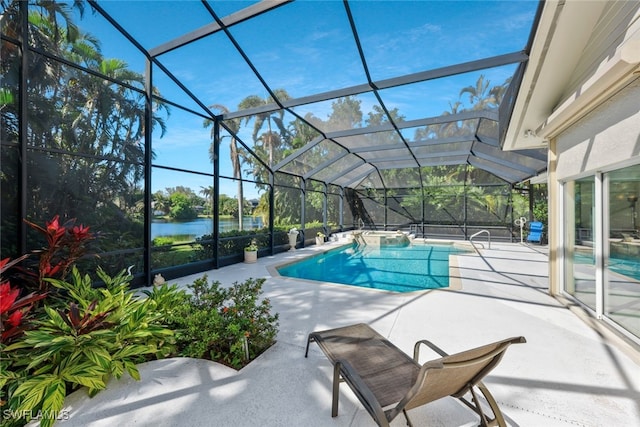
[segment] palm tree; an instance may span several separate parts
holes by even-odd
[[[497,106],[499,106],[502,101],[507,90],[511,82],[512,78],[510,77],[501,85],[495,86],[490,89],[489,93],[495,100]]]
[[[230,158],[233,170],[233,177],[237,183],[238,215],[238,229],[243,230],[244,202],[241,164],[242,166],[242,155],[238,147],[236,136],[240,128],[240,119],[233,119],[225,122],[230,131]],[[215,104],[210,106],[211,109],[218,110],[223,114],[229,113],[228,108],[219,104]],[[213,163],[214,157],[214,128],[211,132],[212,142],[209,151],[210,159]],[[205,128],[211,126],[212,122],[211,120],[205,120],[204,124]]]
[[[123,84],[117,84],[57,61],[46,55],[34,55],[27,71],[30,77],[27,89],[30,103],[28,145],[63,151],[57,162],[57,169],[43,168],[43,162],[49,162],[46,154],[34,153],[27,159],[34,165],[29,169],[35,172],[29,184],[38,189],[28,206],[35,212],[58,212],[86,219],[110,215],[110,209],[95,209],[96,206],[114,206],[120,211],[131,204],[124,202],[124,194],[138,188],[143,177],[145,111],[144,76],[130,70],[124,61],[104,57],[100,51],[99,41],[89,34],[82,32],[71,20],[71,7],[82,8],[87,3],[76,0],[70,7],[68,3],[36,1],[30,8],[29,20],[30,42],[41,49],[98,72]],[[165,130],[164,121],[158,113],[166,107],[158,102],[153,119],[153,126]],[[4,20],[19,16],[18,11],[12,12],[3,17],[3,27],[13,28],[11,23]],[[97,162],[92,156],[104,159]],[[11,2],[12,9],[19,2]]]
[[[290,134],[284,122],[284,110],[278,110],[269,112],[246,116],[240,120],[239,126],[248,124],[255,119],[253,127],[252,136],[254,143],[253,150],[257,156],[265,160],[270,167],[283,158],[285,153],[291,148],[293,142]],[[263,98],[257,95],[250,95],[242,100],[237,107],[241,110],[245,110],[275,103],[274,97],[270,96]],[[248,156],[244,160],[253,167],[253,173],[254,177],[262,177],[266,183],[267,171],[261,163]],[[284,89],[276,89],[273,94],[278,100],[283,101],[291,98]],[[261,201],[266,198],[267,194],[263,194]],[[275,196],[277,199],[278,195],[276,192]]]
[[[468,86],[461,89],[459,95],[461,98],[464,94],[468,94],[470,103],[474,106],[474,109],[481,109],[488,105],[492,103],[493,99],[488,93],[490,82],[489,80],[485,80],[485,76],[481,74],[476,82],[475,86]]]
[[[445,138],[457,135],[459,134],[460,129],[457,121],[451,121],[444,123],[440,124],[438,131],[438,136],[441,138]],[[457,101],[453,104],[449,103],[450,111],[444,111],[442,115],[444,116],[455,115],[460,113],[460,108],[463,104],[459,101]]]
[[[92,183],[92,188],[98,195],[104,195],[105,201],[143,179],[144,175],[144,168],[140,166],[144,160],[144,146],[143,141],[145,123],[144,94],[119,84],[115,84],[77,71],[66,84],[61,86],[59,99],[64,99],[57,141],[61,149],[72,152],[79,151],[106,158],[101,163],[89,162],[84,167],[86,181]],[[87,55],[84,59],[91,68],[98,69],[102,74],[135,87],[143,87],[144,78],[141,74],[128,70],[126,62],[116,59],[103,58],[97,51],[86,51]],[[157,113],[153,115],[154,124],[158,124],[162,135],[165,130],[165,122]],[[165,107],[157,103],[157,110]]]
[[[152,198],[152,206],[154,212],[161,211],[165,215],[170,211],[171,203],[167,195],[162,191],[160,190],[155,193],[153,193]]]
[[[273,112],[261,113],[255,116],[255,121],[252,136],[255,143],[261,142],[263,150],[267,154],[269,167],[274,164],[274,153],[281,143],[288,139],[288,130],[284,123],[284,110],[278,110]],[[241,101],[239,105],[239,109],[247,109],[275,103],[275,99],[270,96],[264,99],[257,95],[250,95]],[[276,89],[273,94],[281,101],[291,99],[285,89]],[[266,123],[267,129],[262,135],[258,135]],[[247,124],[254,116],[248,116],[244,120]],[[276,125],[278,132],[274,131],[272,126],[272,122]]]
[[[206,200],[207,205],[209,212],[212,212],[213,201],[214,191],[215,191],[213,186],[210,186],[206,187],[200,186],[201,190],[198,192],[203,195]]]
[[[474,110],[479,110],[489,108],[497,108],[502,100],[512,78],[509,78],[501,85],[490,87],[490,80],[485,80],[485,75],[480,75],[475,86],[468,86],[460,90],[460,97],[465,93],[469,95],[469,99],[472,105]]]

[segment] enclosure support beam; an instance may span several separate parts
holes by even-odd
[[[145,73],[145,97],[144,128],[144,139],[145,143],[144,162],[144,239],[143,282],[145,286],[151,284],[152,256],[151,227],[152,213],[152,185],[151,181],[152,170],[151,166],[153,153],[152,148],[152,128],[153,102],[152,98],[153,90],[153,69],[151,61],[147,59]]]
[[[468,187],[467,183],[468,177],[468,170],[469,166],[467,165],[465,168],[464,180],[463,185],[463,225],[464,239],[466,240],[468,239],[467,218],[467,207]]]
[[[200,39],[214,33],[222,30],[222,26],[218,22],[213,22],[176,38],[170,41],[149,50],[149,53],[153,56],[158,56]],[[221,19],[225,27],[230,27],[236,24],[243,22],[268,11],[276,8],[292,0],[270,0],[268,1],[262,1],[252,5]]]
[[[301,216],[301,228],[300,232],[302,239],[302,247],[305,247],[305,231],[306,221],[305,214],[306,208],[305,210],[306,202],[306,180],[301,180]]]
[[[388,209],[389,211],[388,202],[388,190],[386,187],[384,190],[384,207],[385,205],[384,214],[384,229],[386,232],[388,225]]]
[[[389,88],[451,76],[463,74],[469,72],[478,71],[515,63],[523,63],[528,61],[528,56],[524,51],[519,51],[492,57],[414,73],[400,77],[392,78],[330,91],[311,96],[283,101],[281,106],[274,103],[257,108],[236,111],[224,115],[224,119],[242,117],[275,111],[281,108],[291,108],[301,105],[309,104],[347,96]]]
[[[21,49],[21,58],[19,106],[20,110],[19,133],[20,154],[19,173],[19,212],[20,218],[27,218],[27,193],[26,195],[28,173],[27,168],[27,147],[28,125],[28,112],[27,103],[28,92],[27,88],[28,82],[29,51],[28,44],[28,2],[19,2],[21,21],[21,31],[20,35]],[[26,233],[27,227],[26,222],[18,220],[18,253],[21,254],[27,253]]]
[[[310,178],[317,173],[323,170],[335,162],[339,160],[349,154],[348,152],[344,152],[339,155],[339,156],[332,158],[330,158],[316,167],[311,170],[302,176],[303,180],[309,179]],[[340,174],[343,174],[342,170]]]
[[[213,173],[214,171],[213,184],[214,188],[213,195],[213,242],[212,246],[213,252],[213,266],[215,269],[219,268],[219,252],[218,248],[219,236],[219,212],[220,187],[219,183],[220,179],[220,141],[220,120],[216,119],[213,123],[214,128],[213,131],[214,135],[213,148]]]
[[[514,222],[514,217],[513,196],[513,189],[511,186],[510,189],[508,196],[508,205],[510,213],[510,220],[509,224],[510,224],[511,237],[510,242],[514,242],[513,236],[514,236],[513,232]]]
[[[270,187],[269,192],[269,223],[268,223],[270,239],[270,255],[275,255],[275,232],[274,228],[275,216],[275,206],[274,208],[275,200],[275,173],[269,170],[269,183]]]
[[[340,187],[339,202],[339,222],[338,226],[340,231],[344,231],[344,187]]]
[[[328,235],[328,229],[329,231],[328,222],[328,205],[327,201],[328,195],[328,187],[327,183],[323,183],[324,190],[323,199],[323,234]]]

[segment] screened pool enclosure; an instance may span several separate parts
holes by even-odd
[[[407,230],[422,236],[464,239],[482,229],[489,229],[493,239],[518,240],[515,218],[534,219],[531,178],[546,171],[546,150],[502,151],[515,99],[527,63],[541,2],[457,2],[255,1],[90,1],[84,2],[2,1],[2,57],[1,258],[12,257],[43,246],[22,219],[43,225],[56,215],[86,225],[100,234],[93,247],[100,257],[87,259],[111,272],[132,266],[138,283],[148,283],[158,272],[169,278],[240,262],[244,247],[254,239],[263,255],[289,250],[288,230],[299,229],[297,247],[312,244],[316,235],[356,229]]]

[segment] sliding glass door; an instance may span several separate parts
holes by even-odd
[[[636,337],[640,337],[640,223],[638,215],[640,192],[640,164],[564,183],[564,247],[565,273],[564,290],[600,316],[613,322]]]
[[[608,202],[605,206],[608,240],[605,244],[604,315],[635,335],[640,337],[640,242],[638,214],[638,199],[640,195],[640,164],[630,167],[606,173],[604,181],[605,185],[608,190]]]
[[[565,252],[566,269],[565,290],[583,303],[594,310],[596,309],[596,281],[595,230],[594,224],[595,212],[595,181],[593,176],[583,179],[569,182],[565,184]]]

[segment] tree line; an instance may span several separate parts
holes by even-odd
[[[172,220],[188,220],[197,218],[199,216],[209,216],[213,215],[213,200],[214,190],[212,186],[206,188],[204,187],[197,193],[189,187],[179,186],[175,187],[171,187],[160,190],[152,194],[152,209],[155,216],[167,217]],[[225,194],[219,194],[219,215],[237,219],[240,214],[238,199]],[[243,208],[242,212],[246,215],[252,214],[252,206],[251,202],[244,199],[242,204]]]

